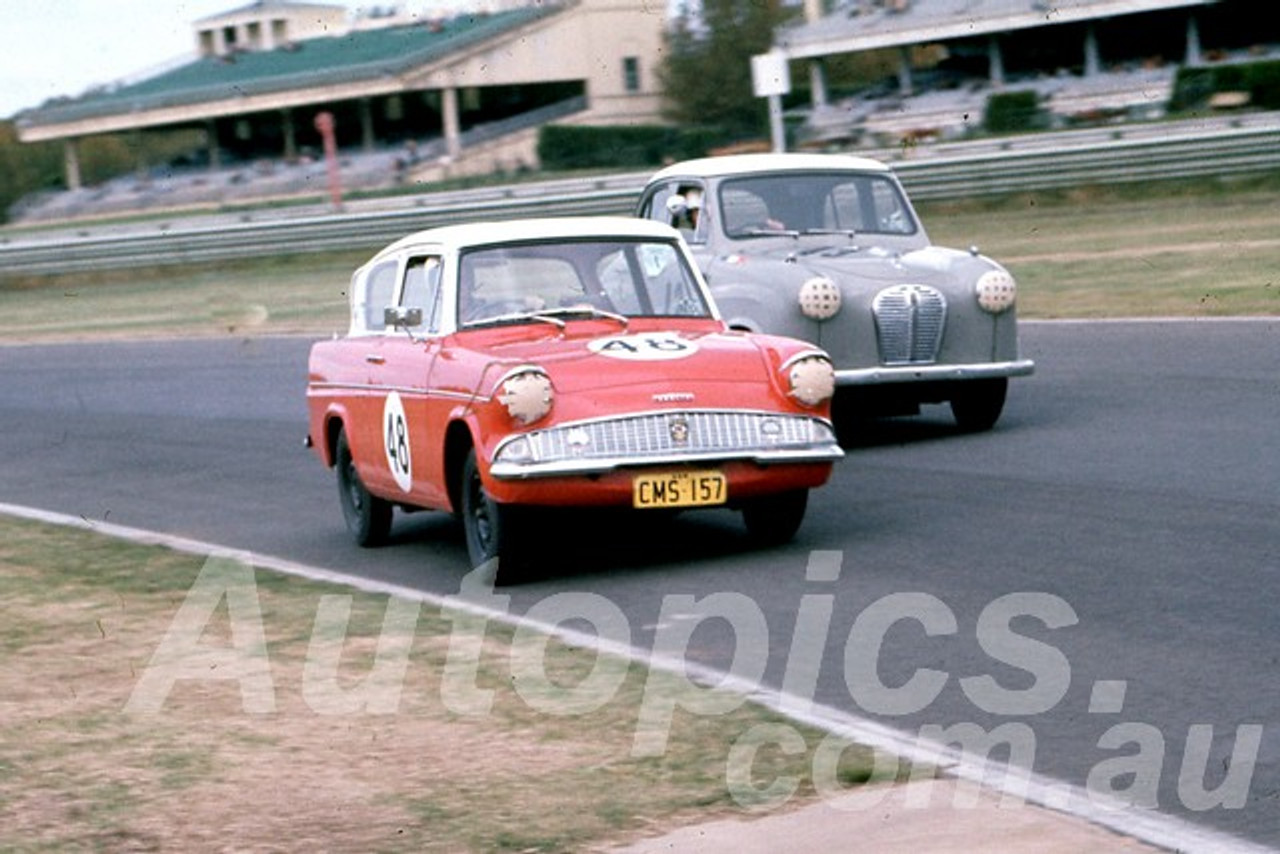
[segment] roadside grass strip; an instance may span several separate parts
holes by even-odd
[[[750,765],[736,778],[728,760],[745,736],[779,724],[782,717],[755,703],[726,701],[723,714],[697,715],[676,709],[661,753],[636,757],[637,715],[647,692],[689,691],[685,678],[646,668],[639,658],[574,646],[517,622],[490,621],[480,611],[409,591],[351,583],[351,579],[216,551],[200,544],[37,514],[43,522],[0,515],[0,575],[4,589],[0,636],[6,664],[0,674],[0,819],[6,851],[252,849],[279,845],[292,850],[563,851],[624,842],[693,821],[766,809],[784,793],[793,805],[816,799],[811,773],[815,749],[831,739],[819,729],[787,727],[803,737],[797,754],[767,745],[751,751]],[[875,778],[874,751],[842,741],[831,783],[848,790]],[[466,680],[450,679],[470,650],[477,653]],[[795,781],[780,793],[775,781]]]

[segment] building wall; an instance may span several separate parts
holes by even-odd
[[[270,50],[308,39],[339,34],[347,30],[347,11],[345,7],[316,4],[290,3],[267,3],[201,19],[196,24],[196,46],[200,56],[225,56],[238,50]]]
[[[659,122],[661,98],[655,67],[661,52],[666,20],[662,5],[626,0],[580,0],[568,14],[557,15],[500,42],[452,56],[448,60],[408,76],[406,83],[412,89],[455,89],[560,80],[586,80],[589,109],[583,120],[602,124]],[[638,91],[628,91],[625,59],[634,58],[638,65]]]

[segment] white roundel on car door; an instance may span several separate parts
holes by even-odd
[[[388,466],[399,488],[407,494],[412,489],[412,469],[409,426],[402,399],[397,392],[393,391],[388,394],[384,405],[383,420],[383,441],[385,454]]]
[[[698,350],[698,345],[674,332],[654,332],[628,335],[615,336],[594,340],[588,346],[591,351],[600,355],[618,359],[634,361],[662,361],[686,358],[695,354]]]

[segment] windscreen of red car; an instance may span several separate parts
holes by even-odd
[[[508,244],[467,250],[460,257],[458,306],[460,327],[502,322],[536,321],[540,317],[571,317],[578,314],[608,313],[633,317],[711,317],[711,313],[695,277],[675,242],[609,239]]]

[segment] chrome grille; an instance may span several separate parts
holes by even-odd
[[[873,301],[873,312],[875,317],[881,362],[888,365],[928,364],[936,361],[945,324],[946,302],[942,294],[934,288],[921,285],[900,285],[882,290]]]
[[[569,424],[527,434],[535,461],[580,459],[665,457],[723,452],[749,452],[754,450],[809,446],[815,442],[813,419],[805,416],[791,416],[764,412],[679,410]]]

